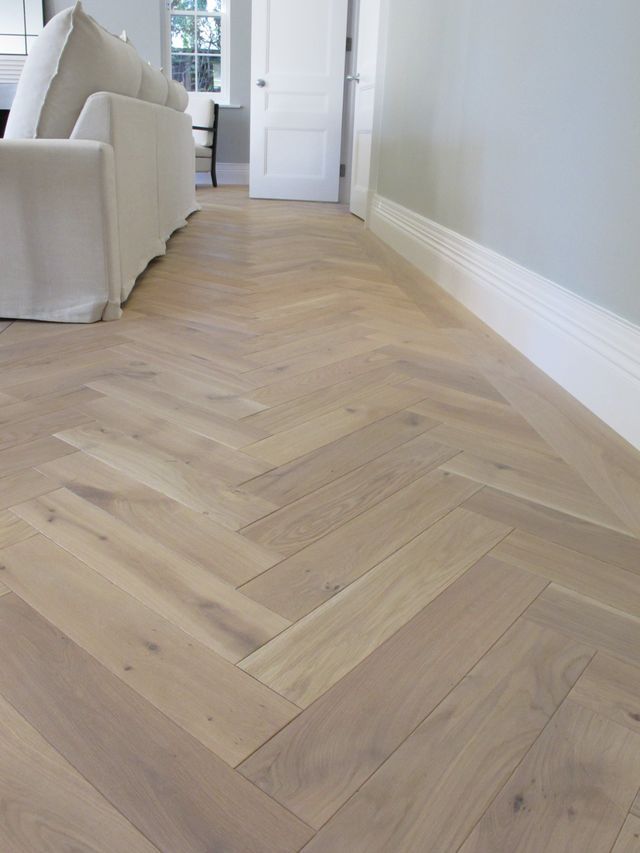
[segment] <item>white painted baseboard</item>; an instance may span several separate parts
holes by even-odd
[[[216,163],[217,180],[219,185],[239,185],[248,186],[249,182],[249,163]],[[209,173],[204,172],[202,173],[196,173],[196,186],[210,186],[211,184]]]
[[[463,304],[634,446],[640,449],[640,328],[504,257],[414,212],[380,196],[374,196],[368,224],[373,232]]]

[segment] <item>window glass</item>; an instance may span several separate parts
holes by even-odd
[[[0,54],[22,55],[26,56],[44,25],[43,16],[43,6],[41,0],[0,0]],[[206,0],[198,0],[198,2],[206,3]]]
[[[199,11],[203,11],[211,13],[221,13],[222,9],[222,0],[197,0],[197,8]]]
[[[195,53],[195,19],[193,16],[181,15],[171,15],[171,41],[172,53]]]
[[[172,78],[182,83],[188,91],[220,93],[228,91],[228,82],[223,79],[226,67],[224,29],[226,25],[226,18],[223,0],[171,0],[170,26],[171,40],[171,62]]]
[[[197,22],[197,52],[209,54],[212,53],[221,54],[221,34],[220,19],[212,16],[205,17],[198,17]]]

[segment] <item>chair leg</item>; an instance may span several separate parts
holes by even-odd
[[[214,187],[218,186],[216,171],[217,152],[218,130],[219,104],[214,104],[214,114],[213,131],[211,151],[211,173],[212,183]]]

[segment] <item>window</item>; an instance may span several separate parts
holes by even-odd
[[[225,103],[229,100],[228,45],[228,0],[170,0],[170,27],[171,73],[173,78],[183,84],[188,92],[217,93],[217,100]]]
[[[43,27],[43,7],[42,0],[0,0],[0,54],[26,56]]]

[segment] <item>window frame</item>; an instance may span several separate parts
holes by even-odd
[[[221,12],[212,15],[220,18],[221,34],[220,56],[221,66],[221,88],[219,92],[203,91],[189,92],[190,96],[194,96],[211,99],[220,104],[228,105],[230,101],[230,19],[229,8],[232,0],[221,0]],[[171,15],[178,14],[197,17],[199,13],[201,17],[208,17],[207,13],[196,10],[171,10],[171,0],[165,0],[165,62],[170,79],[172,75],[171,22]]]
[[[25,60],[39,35],[44,27],[44,0],[14,0],[15,4],[13,11],[18,13],[21,19],[20,28],[9,32],[0,32],[1,37],[20,40],[20,49],[8,50],[0,49],[0,56],[16,58]],[[6,19],[3,19],[0,29],[2,29]]]

